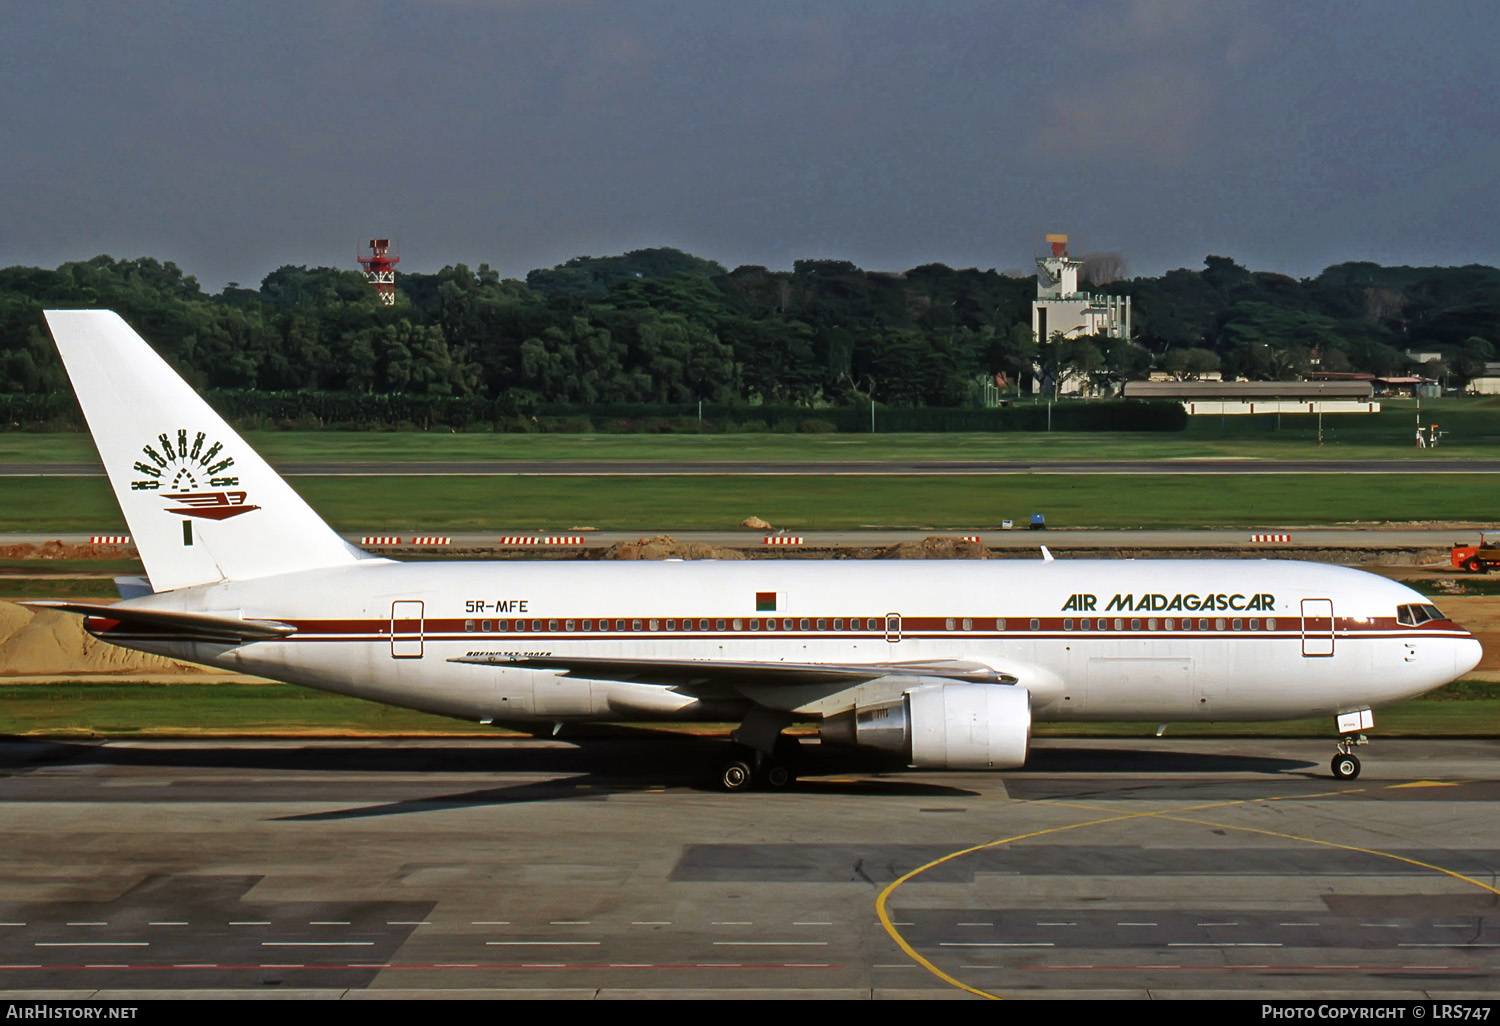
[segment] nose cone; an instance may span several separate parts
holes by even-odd
[[[1483,655],[1482,646],[1474,636],[1470,635],[1454,643],[1454,675],[1455,679],[1467,673],[1478,665]]]

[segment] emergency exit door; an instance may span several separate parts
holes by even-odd
[[[390,631],[392,658],[419,658],[423,655],[424,605],[421,600],[399,600],[392,603]]]

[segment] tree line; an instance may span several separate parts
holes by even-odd
[[[463,400],[450,407],[485,410],[487,419],[526,418],[545,406],[595,407],[607,404],[762,405],[795,409],[973,407],[998,373],[1012,390],[1023,390],[1040,367],[1087,375],[1102,393],[1158,370],[1186,379],[1216,372],[1227,378],[1294,379],[1316,369],[1392,375],[1414,369],[1408,349],[1438,354],[1426,371],[1459,388],[1481,372],[1500,333],[1500,271],[1484,266],[1411,268],[1346,262],[1307,280],[1248,270],[1225,257],[1209,256],[1200,270],[1177,269],[1158,277],[1120,277],[1120,260],[1093,261],[1091,291],[1131,296],[1135,338],[1033,339],[1030,327],[1034,277],[929,264],[900,273],[868,271],[842,260],[799,260],[789,272],[748,265],[729,270],[714,262],[664,247],[602,258],[580,257],[517,280],[457,263],[433,274],[399,273],[395,306],[383,306],[358,271],[324,267],[281,266],[252,289],[233,283],[213,294],[171,262],[102,256],[53,268],[0,268],[0,396],[11,396],[10,409],[70,390],[39,313],[48,306],[115,308],[196,386],[207,389],[326,397],[305,407],[340,410],[350,423],[405,422],[403,397]]]

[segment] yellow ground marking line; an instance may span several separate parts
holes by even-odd
[[[1000,1001],[999,996],[970,986],[943,972],[911,946],[894,926],[887,907],[889,897],[901,885],[930,869],[972,853],[1024,840],[1081,828],[1161,815],[1161,812],[1137,812],[1047,828],[993,841],[956,851],[909,871],[883,889],[876,901],[877,915],[883,927],[905,954],[928,971],[950,985],[978,996]],[[1218,802],[1171,811],[1182,813],[1239,804],[1258,799],[1249,799],[1233,802]],[[1016,804],[1059,805],[1064,803],[1023,801]]]
[[[972,853],[1028,839],[1071,830],[1142,818],[1159,818],[1196,825],[1240,831],[1387,858],[1433,871],[1499,895],[1500,889],[1451,870],[1442,867],[1386,852],[1263,829],[1189,818],[1186,814],[1194,811],[1246,805],[1251,803],[1314,799],[1359,793],[1369,789],[1359,788],[1306,795],[1267,797],[1212,803],[1180,809],[1126,814],[1048,828],[980,844],[954,852],[909,871],[882,890],[876,902],[877,913],[884,929],[908,956],[928,971],[950,985],[969,993],[994,1000],[1002,1000],[998,995],[970,986],[942,971],[913,948],[894,926],[887,909],[888,899],[899,886],[930,869]],[[1023,801],[1016,804],[1047,805],[1084,811],[1105,811],[1094,806],[1049,800],[1045,801]],[[1393,788],[1413,785],[1387,785]]]
[[[1401,784],[1389,785],[1391,789],[1404,788],[1448,787],[1458,786],[1462,782],[1455,781],[1415,781]]]

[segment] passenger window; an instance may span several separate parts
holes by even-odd
[[[1170,631],[1175,629],[1175,618],[1167,618],[1165,621],[1165,629]]]
[[[738,631],[743,629],[743,620],[738,618],[733,620],[733,629]]]
[[[946,618],[945,623],[945,629],[950,631],[955,629],[955,618]]]
[[[1074,628],[1074,621],[1071,619],[1064,619],[1063,624],[1063,629],[1066,631],[1072,631]]]
[[[1155,631],[1158,627],[1158,623],[1157,619],[1153,618],[1148,620],[1148,629]]]
[[[593,621],[587,619],[582,622],[582,630],[587,631],[592,631],[593,627]]]
[[[571,632],[575,630],[575,620],[566,620],[564,626],[566,631]]]
[[[1258,618],[1252,618],[1249,622],[1249,630],[1255,631],[1260,629],[1260,624]]]
[[[558,621],[554,619],[549,619],[547,630],[555,633],[558,629]]]
[[[1215,630],[1221,631],[1225,629],[1226,621],[1222,618],[1216,618],[1215,623]]]
[[[1033,617],[1030,621],[1030,630],[1037,631],[1040,629],[1040,620]]]
[[[465,632],[473,632],[475,628],[475,621],[471,619],[465,620]]]
[[[660,622],[656,619],[649,619],[649,630],[656,631],[660,629]]]
[[[1232,629],[1239,632],[1242,628],[1242,621],[1239,617],[1232,620]]]
[[[1267,629],[1272,631],[1276,630],[1276,622],[1275,618],[1267,618],[1266,625]]]
[[[972,630],[973,627],[972,618],[964,618],[962,625],[964,631]]]
[[[1116,618],[1114,621],[1114,629],[1118,631],[1124,629],[1124,620],[1121,618]]]
[[[1087,631],[1092,629],[1092,622],[1091,618],[1086,618],[1081,621],[1081,629]]]
[[[1208,622],[1207,618],[1198,620],[1198,630],[1208,630]]]
[[[1006,631],[1006,622],[1005,618],[997,618],[996,623],[996,629],[1000,631]]]
[[[724,631],[727,622],[723,619],[719,619],[715,621],[715,630]]]
[[[800,629],[806,631],[804,630],[809,630],[810,623],[809,619],[804,618],[800,620]]]
[[[490,632],[491,628],[491,622],[487,620],[482,622],[481,627],[482,632]]]
[[[498,621],[496,626],[498,631],[503,632],[509,631],[509,621],[505,620]],[[487,625],[483,629],[488,630]]]
[[[638,619],[631,620],[631,631],[640,631],[642,627],[642,621]]]

